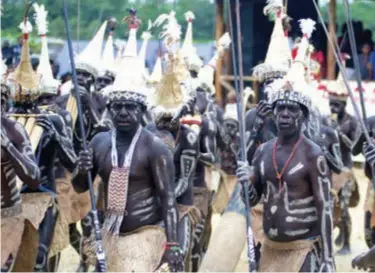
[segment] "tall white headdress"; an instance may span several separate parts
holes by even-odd
[[[99,75],[100,69],[102,66],[101,64],[102,60],[101,55],[102,57],[102,51],[104,36],[106,30],[107,24],[106,20],[99,29],[93,38],[88,44],[84,50],[79,54],[76,60],[76,69],[84,70],[96,77]]]
[[[287,16],[285,13],[283,5],[283,0],[268,0],[267,5],[264,9],[264,15],[275,15],[275,22],[270,42],[268,48],[266,57],[264,63],[256,66],[253,71],[253,76],[262,82],[270,78],[280,77],[285,76],[288,70],[289,70],[292,58],[287,35],[284,31],[282,23],[283,18]]]
[[[40,93],[58,94],[58,89],[60,82],[53,77],[52,69],[50,63],[48,45],[47,35],[48,31],[48,24],[47,17],[48,13],[44,6],[45,5],[39,5],[36,3],[34,3],[33,6],[35,10],[34,16],[36,24],[41,41],[41,51],[38,68],[37,69],[37,73],[41,76],[40,83]]]
[[[228,33],[225,33],[217,42],[217,49],[214,55],[209,62],[209,63],[204,66],[200,71],[198,75],[199,80],[200,79],[201,83],[201,87],[206,91],[212,94],[216,91],[213,84],[214,80],[214,72],[215,72],[218,59],[222,56],[225,50],[229,48],[231,41],[231,39]]]

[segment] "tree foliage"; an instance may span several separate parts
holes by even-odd
[[[107,0],[103,1],[93,0],[67,0],[70,25],[72,29],[73,38],[86,40],[91,38],[95,32],[100,26],[104,20],[112,16],[116,18],[119,23],[116,30],[116,36],[124,39],[127,35],[127,29],[122,21],[123,18],[128,15],[127,9],[133,7],[138,10],[138,16],[142,22],[141,31],[145,30],[149,19],[154,21],[160,13],[167,13],[173,9],[173,5],[170,1],[158,0],[137,0],[133,1],[123,0]],[[211,40],[214,36],[215,8],[214,4],[207,0],[178,0],[176,7],[176,13],[178,20],[185,32],[186,22],[184,17],[184,13],[190,10],[194,12],[196,19],[194,22],[194,38],[197,40]],[[3,14],[1,20],[2,36],[13,39],[21,34],[17,27],[22,20],[25,9],[25,0],[3,0]],[[38,3],[45,5],[48,11],[49,29],[49,36],[65,39],[65,32],[62,14],[62,4],[61,0],[39,0]],[[29,17],[33,23],[33,10],[31,10]],[[77,30],[78,17],[79,15],[79,32]]]

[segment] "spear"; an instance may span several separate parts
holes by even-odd
[[[69,54],[72,72],[72,79],[74,87],[74,94],[76,99],[80,129],[82,136],[82,145],[84,150],[87,150],[87,145],[85,135],[86,135],[85,131],[83,118],[80,97],[78,89],[77,78],[74,59],[73,54],[72,43],[67,9],[66,0],[62,0],[63,7],[64,21],[66,32]],[[106,262],[104,250],[102,241],[101,230],[97,212],[96,208],[95,197],[92,179],[91,172],[88,172],[87,176],[89,188],[90,197],[91,201],[91,211],[93,219],[93,225],[95,233],[96,245],[96,254],[99,268],[99,272],[106,272]]]
[[[240,160],[244,162],[247,161],[246,156],[245,133],[243,103],[242,95],[243,87],[243,74],[241,62],[242,60],[241,32],[240,17],[239,4],[239,0],[236,0],[236,8],[237,30],[237,38],[239,58],[240,65],[239,68],[240,73],[240,77],[238,77],[237,68],[237,63],[236,59],[234,42],[231,43],[231,47],[234,77],[235,86],[236,92],[237,116],[239,124],[240,144]],[[247,245],[248,267],[248,272],[255,272],[256,268],[255,255],[253,241],[253,233],[251,227],[251,220],[250,211],[249,196],[248,192],[249,184],[245,183],[243,186],[243,190],[245,194],[246,217],[247,233]],[[227,0],[228,6],[228,15],[230,31],[232,37],[234,37],[233,32],[234,32],[232,18],[230,0]]]
[[[334,55],[340,71],[344,82],[344,84],[348,92],[348,94],[352,103],[354,111],[365,138],[369,146],[373,146],[373,144],[367,129],[364,119],[363,119],[359,110],[358,106],[355,101],[353,92],[348,82],[347,76],[345,72],[345,69],[343,65],[339,56],[340,51],[339,50],[337,44],[334,43],[331,39],[326,26],[325,26],[323,17],[316,2],[316,0],[312,0],[315,7],[317,13],[322,24],[323,29],[327,37],[329,43],[333,50]],[[373,177],[372,181],[374,189],[375,189],[375,177],[373,174],[372,178]],[[374,171],[372,168],[372,172],[374,175]]]

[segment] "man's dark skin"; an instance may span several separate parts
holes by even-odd
[[[108,130],[109,128],[100,123],[101,116],[105,108],[105,98],[98,92],[91,93],[90,91],[95,83],[95,77],[85,70],[77,69],[77,80],[80,88],[79,90],[81,98],[81,104],[83,109],[84,119],[84,124],[86,136],[86,141],[88,142],[99,132]],[[76,223],[69,224],[70,243],[76,251],[81,257],[78,272],[87,272],[89,264],[86,261],[87,259],[84,253],[81,253],[80,248],[81,235],[77,228]],[[80,126],[75,126],[73,134],[73,142],[75,153],[78,154],[82,149],[82,134],[80,131]],[[81,222],[82,231],[85,237],[89,237],[91,233],[91,227],[85,223],[90,223],[90,215],[87,215]],[[69,94],[57,98],[56,102],[59,107],[65,109],[70,95]]]
[[[107,72],[97,77],[95,83],[95,88],[98,92],[99,91],[108,86],[113,84],[115,77],[113,73]]]
[[[172,116],[165,115],[154,122],[156,122],[156,129],[149,125],[147,128],[159,137],[169,146],[174,145],[170,148],[174,156],[174,164],[176,173],[175,178],[175,193],[177,200],[177,204],[185,206],[193,206],[193,180],[199,152],[199,146],[198,137],[194,131],[187,126],[183,125],[178,121],[172,123]],[[187,260],[189,252],[193,226],[189,218],[188,213],[179,220],[178,229],[178,241],[182,249],[185,260],[185,266],[189,264]]]
[[[263,193],[265,195],[264,204],[264,214],[263,225],[264,231],[268,238],[274,241],[285,242],[316,237],[320,237],[322,241],[322,257],[323,271],[330,271],[334,269],[331,240],[332,222],[329,200],[330,182],[330,171],[320,147],[301,134],[301,127],[306,115],[306,108],[296,102],[285,99],[274,103],[274,111],[278,132],[277,138],[262,144],[256,152],[252,163],[253,169],[247,173],[251,178],[252,184],[249,189],[250,203],[254,207]],[[273,150],[276,142],[276,157],[277,171],[280,173],[298,140],[299,145],[284,173],[280,182],[276,175],[273,162]],[[310,264],[308,258],[300,270],[302,272],[309,271]],[[241,176],[241,167],[238,174],[240,182],[246,182],[246,175]],[[311,198],[313,202],[298,204],[298,200],[307,200]],[[301,209],[301,212],[290,212],[296,209]],[[310,219],[307,221],[302,221],[298,219]],[[245,181],[241,181],[242,176]]]
[[[368,247],[371,248],[375,245],[375,227],[371,226],[372,211],[365,211],[365,223],[364,227],[365,231],[365,240]],[[365,138],[363,133],[362,132],[356,141],[353,147],[353,155],[358,155],[362,153],[363,153],[364,143],[366,143]],[[375,116],[370,116],[366,121],[366,123],[370,137],[373,139],[375,138]],[[371,182],[373,178],[372,171],[370,168],[370,165],[367,164],[365,170],[366,177],[367,177]]]
[[[157,225],[164,221],[167,242],[177,242],[177,228],[178,214],[174,192],[174,167],[172,155],[166,146],[154,135],[145,129],[143,128],[134,152],[129,179],[128,197],[126,208],[127,212],[124,216],[120,229],[120,233],[130,232],[147,225]],[[88,190],[86,173],[90,170],[93,178],[99,174],[104,184],[105,200],[107,204],[108,183],[112,168],[111,155],[111,132],[101,132],[94,137],[90,143],[89,148],[93,152],[84,151],[80,152],[79,166],[76,170],[73,177],[73,186],[77,192],[83,192]],[[116,100],[109,104],[108,109],[114,125],[117,131],[117,137],[116,142],[119,162],[123,162],[125,154],[140,124],[145,107],[135,102],[122,99]],[[168,262],[171,271],[178,271],[182,269],[182,256],[167,249],[163,256],[162,262]]]
[[[1,208],[5,213],[5,209],[14,207],[17,211],[17,206],[20,206],[17,213],[21,213],[21,197],[20,192],[17,188],[16,176],[18,176],[23,183],[34,189],[38,189],[40,178],[40,171],[33,152],[29,138],[24,128],[18,123],[7,118],[5,114],[6,105],[8,100],[9,92],[2,89],[8,87],[4,86],[1,86],[2,90],[1,95],[1,169]],[[7,264],[1,270],[8,272],[15,257],[10,256]]]
[[[375,249],[374,245],[373,245],[370,250],[359,255],[355,257],[352,261],[352,266],[355,270],[357,268],[371,272],[375,272]],[[371,180],[373,179],[373,170],[375,166],[375,151],[374,146],[371,146],[366,143],[364,143],[364,152],[366,160],[365,169],[365,173],[367,178]],[[369,120],[371,119],[372,123],[371,125],[373,125],[374,117],[370,117]]]
[[[345,168],[352,169],[353,165],[352,158],[352,147],[358,135],[358,123],[355,118],[350,115],[345,111],[347,101],[330,96],[329,101],[330,108],[333,115],[337,116],[337,120],[331,119],[328,125],[337,131],[339,137],[342,160]],[[351,186],[348,183],[339,194],[340,202],[342,203],[341,214],[341,220],[339,224],[340,232],[339,236],[334,243],[340,244],[343,243],[342,247],[337,254],[344,255],[351,252],[350,247],[351,221],[350,215],[348,209],[350,196],[352,193],[350,189],[346,189]],[[346,198],[342,196],[347,196]]]
[[[73,147],[71,139],[66,129],[65,121],[61,116],[49,111],[38,109],[38,103],[30,109],[26,108],[34,103],[25,105],[16,103],[13,112],[16,113],[27,111],[26,112],[37,114],[36,123],[45,130],[40,140],[39,145],[36,151],[37,158],[36,159],[40,168],[41,172],[40,184],[48,191],[56,194],[55,168],[55,159],[59,158],[64,167],[73,172],[77,159]],[[38,253],[34,270],[38,272],[45,272],[50,270],[48,260],[48,252],[53,239],[54,229],[58,215],[58,211],[55,206],[51,206],[47,210],[38,230],[39,234],[39,244]],[[46,191],[39,188],[35,190],[26,186],[23,188],[22,193],[42,192]],[[40,98],[39,102],[44,101]]]
[[[26,184],[31,188],[35,189],[38,188],[40,179],[40,171],[35,159],[29,139],[25,130],[20,124],[7,118],[4,111],[8,98],[8,96],[2,92],[1,95],[1,186],[2,203],[1,208],[6,208],[11,207],[21,202],[20,192],[18,191],[12,195],[11,193],[12,189],[16,188],[16,175]]]

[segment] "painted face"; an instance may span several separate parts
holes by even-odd
[[[140,125],[143,113],[142,106],[138,103],[125,100],[114,100],[109,106],[109,111],[111,115],[113,123],[117,130],[127,132],[135,130]]]
[[[238,129],[238,122],[235,120],[231,119],[227,119],[224,121],[224,125],[226,129],[226,130],[231,137],[233,137],[237,135]]]
[[[45,106],[53,104],[55,100],[56,96],[57,95],[49,94],[44,94],[40,96],[39,97],[37,103],[40,106]]]
[[[86,71],[82,70],[76,70],[77,78],[78,85],[85,87],[89,92],[90,90],[91,85],[94,83],[94,78],[91,74]]]
[[[329,102],[330,109],[332,114],[337,114],[339,115],[344,113],[346,105],[346,103],[347,102],[333,99],[330,99]]]
[[[300,131],[301,129],[304,117],[303,112],[300,105],[296,102],[288,100],[278,100],[276,104],[274,111],[276,118],[276,125],[278,130],[280,134],[287,135],[293,135]]]
[[[107,86],[111,85],[112,83],[113,85],[113,78],[105,75],[105,76],[98,77],[96,80],[95,85],[96,90],[101,90]]]

